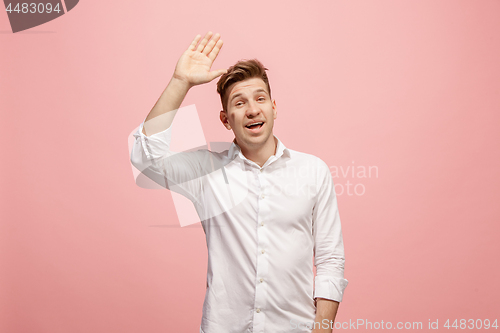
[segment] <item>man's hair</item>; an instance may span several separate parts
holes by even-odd
[[[249,60],[242,60],[238,61],[235,65],[231,66],[226,73],[221,76],[217,84],[217,91],[220,95],[222,105],[225,112],[227,109],[227,104],[228,96],[226,96],[227,90],[233,83],[239,82],[247,79],[254,78],[261,78],[265,82],[270,98],[271,96],[271,91],[268,78],[266,72],[267,68],[265,68],[261,62],[256,59]]]

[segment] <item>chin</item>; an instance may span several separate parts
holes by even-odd
[[[264,135],[260,137],[253,137],[249,138],[248,142],[249,142],[254,145],[263,145],[268,142],[268,139],[269,141],[271,137],[272,139],[272,135],[268,135],[264,136]]]

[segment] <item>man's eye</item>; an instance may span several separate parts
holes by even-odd
[[[263,97],[261,97],[257,100],[262,101],[266,99]]]
[[[243,104],[244,103],[240,101],[241,102],[238,102],[234,105],[239,106]]]

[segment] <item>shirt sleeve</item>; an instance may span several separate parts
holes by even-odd
[[[133,134],[135,141],[131,154],[131,160],[134,165],[147,163],[147,161],[158,159],[168,152],[171,140],[171,127],[168,128],[161,132],[148,136],[147,136],[142,132],[144,125],[144,120],[140,125],[137,131]]]
[[[206,170],[203,170],[203,165],[207,165],[208,150],[201,150],[189,152],[174,152],[170,150],[172,126],[160,132],[147,136],[142,131],[144,124],[144,120],[133,135],[135,139],[132,148],[130,158],[132,165],[138,169],[141,173],[161,186],[165,188],[183,195],[196,204],[200,204],[198,203],[202,189],[202,176]]]
[[[326,163],[321,160],[317,180],[319,189],[313,211],[314,262],[316,267],[316,272],[314,294],[314,298],[323,298],[341,302],[343,297],[343,293],[349,281],[344,278],[344,265],[345,259],[340,217],[339,215],[334,185],[332,178]]]

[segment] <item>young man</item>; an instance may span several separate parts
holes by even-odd
[[[264,68],[258,60],[241,61],[226,70],[209,71],[223,44],[219,34],[208,32],[202,40],[199,34],[179,59],[170,82],[145,120],[134,135],[136,139],[131,155],[131,162],[145,174],[158,175],[165,178],[169,189],[183,194],[193,202],[199,215],[206,237],[208,252],[207,287],[200,329],[200,333],[267,332],[330,332],[338,307],[348,282],[344,277],[344,252],[341,228],[333,182],[327,165],[317,157],[289,149],[273,134],[274,121],[277,117],[276,101],[272,100],[269,82]],[[220,95],[223,109],[220,113],[220,120],[227,129],[233,131],[235,138],[230,148],[222,153],[201,150],[174,154],[169,150],[172,119],[190,88],[213,80],[219,76],[217,90]],[[312,262],[313,256],[318,275],[314,277]]]

